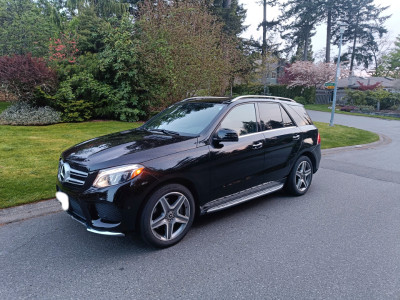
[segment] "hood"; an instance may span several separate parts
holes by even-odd
[[[134,129],[95,138],[76,145],[63,152],[62,156],[63,160],[71,162],[82,166],[91,171],[127,164],[142,163],[146,161],[196,147],[197,145],[197,137],[179,136],[174,136],[149,132],[144,130]]]

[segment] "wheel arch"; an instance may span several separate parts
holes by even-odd
[[[147,202],[153,193],[160,188],[169,184],[179,184],[187,188],[191,193],[194,199],[195,205],[195,217],[197,217],[200,213],[200,206],[199,195],[197,190],[195,184],[186,178],[181,177],[177,177],[175,178],[170,178],[166,180],[157,182],[157,184],[153,186],[152,187],[145,196],[137,212],[136,217],[136,221],[135,228],[139,228],[140,224],[140,216]]]
[[[313,172],[314,174],[317,170],[317,160],[314,154],[310,151],[307,150],[303,152],[297,157],[296,162],[299,157],[304,156],[308,157],[310,159],[313,166]]]

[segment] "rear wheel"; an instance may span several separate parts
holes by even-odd
[[[177,184],[169,184],[158,189],[149,199],[142,212],[140,226],[141,236],[146,242],[154,246],[162,248],[171,246],[179,242],[186,234],[192,225],[195,213],[195,205],[193,197],[190,191],[184,186]]]
[[[286,184],[286,190],[293,195],[298,196],[305,194],[308,190],[311,184],[313,175],[313,166],[311,160],[305,156],[301,156],[296,162],[293,167],[288,177]]]

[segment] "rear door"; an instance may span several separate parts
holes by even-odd
[[[284,108],[279,103],[269,102],[258,102],[259,111],[259,115],[261,126],[261,130],[264,136],[265,172],[266,181],[272,181],[281,179],[287,176],[301,145],[301,132]]]

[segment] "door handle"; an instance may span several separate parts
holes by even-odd
[[[295,134],[294,136],[293,134],[293,139],[295,140],[299,140],[300,136],[299,134]]]
[[[254,149],[259,149],[263,147],[263,142],[257,142],[259,143],[254,143],[252,147]]]

